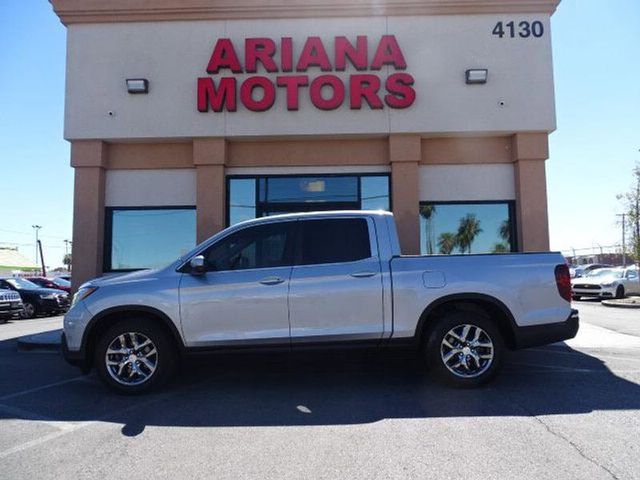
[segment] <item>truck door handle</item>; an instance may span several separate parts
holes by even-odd
[[[272,276],[261,279],[259,282],[264,285],[276,285],[284,282],[284,279],[281,278],[276,276]]]
[[[376,275],[376,272],[372,271],[358,271],[360,272],[355,272],[351,273],[351,276],[357,278],[362,278],[371,277]]]

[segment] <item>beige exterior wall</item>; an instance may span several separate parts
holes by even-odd
[[[72,165],[76,170],[74,206],[74,286],[102,273],[102,258],[105,206],[150,206],[182,204],[194,198],[197,209],[197,240],[201,241],[224,228],[226,213],[226,174],[243,172],[304,173],[391,171],[392,204],[403,250],[407,254],[419,254],[419,201],[516,199],[518,242],[521,251],[547,250],[549,244],[544,161],[548,155],[547,133],[532,133],[493,137],[426,138],[409,134],[357,139],[227,141],[221,138],[197,139],[188,143],[153,143],[109,144],[99,141],[72,141]],[[130,192],[133,181],[138,189]],[[158,189],[162,190],[162,198],[158,197]]]

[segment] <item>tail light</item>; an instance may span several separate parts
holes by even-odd
[[[558,291],[561,297],[571,303],[572,295],[572,291],[569,268],[566,264],[560,264],[555,267],[555,278]]]

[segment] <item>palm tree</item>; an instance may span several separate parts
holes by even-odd
[[[512,243],[511,242],[511,223],[510,219],[507,219],[502,222],[500,226],[498,231],[500,238],[502,238],[508,244]]]
[[[455,234],[449,232],[445,232],[440,235],[438,241],[439,253],[447,255],[451,254],[455,247],[457,246],[458,242]]]
[[[480,221],[477,219],[475,214],[467,214],[466,216],[460,219],[457,235],[457,243],[463,253],[466,250],[470,255],[472,244],[475,238],[482,230],[480,227]]]
[[[434,234],[432,226],[432,222],[433,216],[436,211],[436,207],[432,204],[420,205],[420,215],[425,219],[426,223],[426,240],[427,254],[434,254]]]

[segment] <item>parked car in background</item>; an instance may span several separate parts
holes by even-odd
[[[605,268],[593,270],[583,277],[572,279],[573,300],[578,300],[582,297],[617,298],[622,298],[626,295],[631,294],[640,294],[640,284],[638,280],[638,271],[636,266],[624,268]]]
[[[40,314],[57,314],[66,312],[70,305],[69,293],[56,289],[43,288],[23,278],[11,277],[7,278],[0,278],[0,289],[8,289],[17,292],[20,296],[24,305],[24,318],[32,318]]]
[[[71,282],[71,274],[63,274],[55,277],[56,278],[62,279],[68,281],[66,282]]]
[[[578,265],[570,268],[571,278],[579,278],[584,276],[590,272],[594,270],[605,268],[613,268],[613,265],[593,263],[595,264],[590,264]]]
[[[51,278],[41,277],[28,277],[27,280],[41,287],[62,290],[70,294],[71,289],[71,285],[68,281],[58,277]]]
[[[7,289],[0,289],[0,323],[4,323],[7,320],[21,317],[24,312],[24,307],[20,295],[15,291]]]

